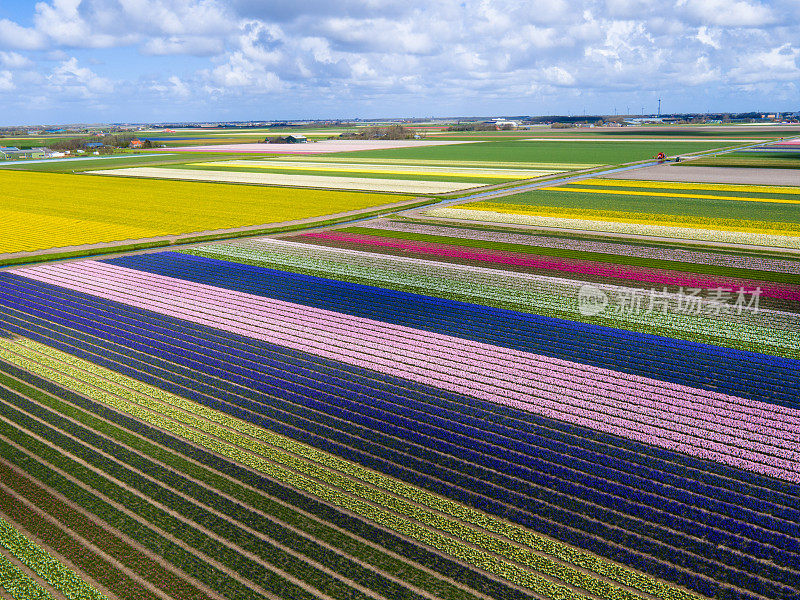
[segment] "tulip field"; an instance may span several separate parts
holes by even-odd
[[[216,182],[371,191],[416,194],[438,194],[456,192],[473,188],[558,174],[565,170],[562,165],[541,164],[533,168],[514,168],[508,162],[496,167],[492,162],[481,166],[461,166],[447,165],[326,162],[317,157],[317,160],[296,161],[268,159],[231,160],[196,162],[190,165],[120,168],[91,171],[90,174]],[[569,169],[579,165],[568,165]]]
[[[626,235],[652,236],[800,249],[800,188],[785,186],[763,186],[662,182],[602,179],[597,178],[556,185],[501,198],[429,210],[429,216],[615,233]]]
[[[799,600],[800,577],[800,187],[614,178],[615,172],[586,172],[598,153],[587,140],[571,161],[564,142],[554,139],[549,153],[525,140],[412,147],[308,157],[202,159],[188,164],[109,167],[106,176],[0,171],[12,202],[0,253],[346,214],[328,221],[212,242],[195,239],[160,248],[0,268],[0,600]],[[376,193],[253,186],[259,178],[366,185]],[[407,198],[426,185],[470,195],[461,199]],[[624,158],[655,142],[602,142]],[[170,181],[160,173],[230,181]],[[382,206],[380,218],[355,212]]]
[[[3,187],[3,218],[0,222],[0,254],[165,236],[249,226],[322,216],[332,213],[360,210],[408,199],[400,195],[344,192],[320,190],[311,192],[297,189],[265,188],[254,189],[242,186],[178,181],[165,181],[12,171],[0,172],[0,183]]]
[[[360,226],[199,246],[193,249],[23,268],[0,273],[0,540],[5,589],[27,590],[13,597],[58,597],[56,585],[75,584],[74,598],[353,598],[787,599],[800,592],[800,487],[797,260],[677,248],[668,251],[626,244],[384,218]],[[611,292],[647,285],[762,287],[762,312],[733,315],[684,314],[580,316],[576,310],[577,289],[589,280]]]

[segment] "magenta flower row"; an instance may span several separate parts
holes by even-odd
[[[535,268],[584,275],[590,275],[670,286],[711,289],[718,288],[744,289],[750,291],[760,287],[763,296],[792,300],[800,300],[800,285],[778,284],[757,280],[709,276],[684,272],[600,262],[580,259],[558,258],[495,250],[466,248],[454,245],[421,242],[368,235],[330,232],[305,233],[303,237],[332,241],[404,250],[438,256]]]

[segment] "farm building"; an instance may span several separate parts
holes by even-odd
[[[21,149],[14,147],[2,147],[0,150],[0,160],[46,158],[45,148]]]
[[[290,135],[286,137],[287,144],[288,143],[305,143],[308,141],[305,135]]]

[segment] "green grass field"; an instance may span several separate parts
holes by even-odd
[[[470,143],[441,146],[432,146],[339,153],[328,155],[334,157],[364,157],[378,159],[391,158],[508,162],[573,163],[596,164],[617,164],[650,159],[660,151],[670,155],[698,152],[737,145],[727,142],[668,142],[588,141],[546,142],[514,140]]]
[[[24,161],[0,162],[0,172],[8,170],[60,173],[67,173],[88,171],[100,169],[107,169],[142,166],[176,165],[180,166],[193,163],[214,160],[222,160],[242,157],[238,154],[222,153],[184,152],[173,154],[166,152],[158,153],[152,152],[157,156],[152,156],[150,152],[144,151],[141,155],[132,153],[115,155],[108,160],[84,159],[78,158],[49,162],[31,163]],[[280,155],[268,155],[272,157]]]

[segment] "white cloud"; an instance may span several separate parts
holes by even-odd
[[[35,29],[23,27],[14,22],[7,19],[0,19],[0,45],[5,48],[10,48],[26,50],[34,50],[44,48],[46,43],[45,36]]]
[[[55,0],[52,5],[44,2],[37,3],[34,21],[37,32],[46,36],[50,39],[50,43],[57,46],[78,47],[93,47],[97,48],[110,47],[131,39],[128,35],[122,41],[116,36],[95,29],[87,22],[79,11],[81,0]]]
[[[740,64],[730,70],[730,77],[735,83],[748,84],[763,82],[794,81],[800,78],[800,68],[798,68],[798,59],[800,55],[800,49],[794,48],[788,43],[781,46],[765,51],[753,53],[745,58]]]
[[[701,26],[698,30],[696,37],[697,40],[706,45],[718,50],[722,47],[719,40],[720,36],[720,32],[709,28],[705,26]]]
[[[142,45],[142,52],[145,54],[156,55],[183,55],[206,56],[219,55],[224,49],[224,43],[221,39],[212,37],[184,36],[173,36],[168,38],[155,37],[149,40]]]
[[[30,59],[16,52],[12,52],[0,51],[0,64],[9,69],[20,69],[32,67],[33,63]]]
[[[770,7],[756,2],[749,2],[745,0],[678,0],[677,7],[685,7],[689,15],[703,24],[731,27],[755,27],[772,24],[777,21],[777,16]]]
[[[54,68],[47,78],[48,83],[58,93],[76,97],[89,98],[94,98],[113,92],[114,87],[111,81],[97,75],[89,68],[79,66],[78,61],[74,56]]]
[[[192,92],[189,86],[177,76],[171,75],[165,83],[159,82],[155,82],[150,85],[151,89],[163,95],[168,97],[187,98],[191,96]]]
[[[0,72],[0,92],[9,91],[14,90],[16,86],[13,81],[12,72],[5,70]]]
[[[576,82],[575,77],[569,72],[563,68],[558,66],[545,68],[543,74],[546,82],[559,86],[571,86]]]

